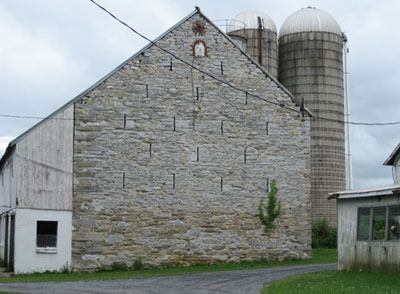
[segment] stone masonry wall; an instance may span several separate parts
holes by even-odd
[[[145,266],[184,265],[199,262],[232,261],[262,259],[308,258],[311,254],[310,186],[309,150],[310,146],[309,120],[299,117],[299,113],[268,103],[249,95],[246,102],[246,94],[221,83],[172,58],[154,45],[135,56],[111,76],[75,103],[73,220],[72,265],[75,270],[91,270],[117,262],[123,262],[129,266],[140,257]],[[199,13],[194,13],[159,40],[157,44],[220,79],[286,107],[299,110],[287,94],[229,40]],[[259,220],[257,207],[261,198],[267,196],[267,183],[276,178],[278,189],[278,197],[282,202],[282,212],[276,221],[276,229],[266,234]],[[201,40],[207,45],[207,57],[194,57],[192,47],[196,40]],[[192,28],[195,21],[206,23],[205,35],[195,35]]]

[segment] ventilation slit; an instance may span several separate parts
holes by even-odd
[[[149,147],[149,158],[153,157],[152,156],[152,145],[150,142]]]

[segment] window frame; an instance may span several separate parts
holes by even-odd
[[[400,238],[395,240],[391,240],[390,224],[389,226],[391,216],[390,212],[397,209],[400,210],[400,204],[395,205],[373,206],[363,206],[357,207],[357,218],[356,241],[359,242],[380,242],[385,241],[400,242]],[[384,239],[374,239],[375,236],[374,225],[375,216],[377,211],[385,208],[385,220]],[[369,217],[368,240],[360,240],[360,211],[369,209]]]
[[[57,253],[58,239],[58,235],[59,221],[55,220],[37,220],[36,223],[36,252],[39,253]],[[55,234],[39,234],[39,223],[55,223]],[[39,246],[38,241],[39,243],[39,236],[43,236],[44,235],[55,235],[55,246],[46,246],[49,244],[47,243],[45,247],[43,247]]]

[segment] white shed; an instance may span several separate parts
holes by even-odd
[[[361,190],[345,191],[330,194],[330,198],[336,198],[338,210],[338,270],[358,270],[373,271],[396,272],[400,272],[400,185],[393,185],[391,186],[379,187]]]

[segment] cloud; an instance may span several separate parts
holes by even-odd
[[[31,31],[27,28],[19,24],[12,16],[0,11],[0,33],[4,41],[0,47],[0,55],[7,58],[0,58],[0,66],[2,69],[1,79],[13,80],[14,79],[21,83],[27,84],[35,88],[40,88],[55,83],[60,84],[72,71],[76,72],[79,66],[69,59],[58,46],[39,36],[37,32]]]

